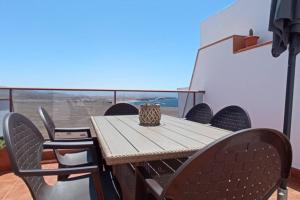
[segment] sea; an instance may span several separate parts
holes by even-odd
[[[165,97],[161,98],[149,98],[136,101],[130,102],[131,104],[139,106],[137,105],[143,105],[147,103],[150,104],[158,104],[162,107],[178,107],[178,98],[172,97]]]

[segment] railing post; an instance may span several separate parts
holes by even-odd
[[[116,103],[117,93],[116,95],[117,91],[115,89],[114,91],[114,95],[113,102],[114,106]]]
[[[193,106],[197,105],[196,104],[196,92],[193,92]]]
[[[12,89],[9,89],[9,111],[12,112],[14,111],[13,104],[13,96],[12,91],[13,93]]]

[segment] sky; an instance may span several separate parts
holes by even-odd
[[[0,0],[0,86],[29,87],[78,88],[156,89],[166,90],[189,86],[197,51],[200,45],[200,23],[208,17],[218,12],[231,4],[235,0],[100,0]]]

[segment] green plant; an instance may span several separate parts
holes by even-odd
[[[3,138],[1,136],[0,139],[0,149],[3,149],[5,146],[5,142]]]
[[[254,33],[253,29],[250,29],[249,32],[249,36],[253,36],[254,34]]]

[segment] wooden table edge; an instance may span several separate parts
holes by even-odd
[[[101,148],[103,158],[106,160],[108,157],[104,155],[112,155],[112,154],[108,146],[105,141],[105,139],[102,135],[100,130],[99,129],[95,120],[95,118],[96,117],[92,116],[91,117],[92,124],[95,130],[98,142],[100,146],[100,150]]]

